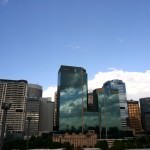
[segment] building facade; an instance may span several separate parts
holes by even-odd
[[[39,131],[39,117],[40,107],[40,103],[42,96],[42,86],[35,84],[28,84],[27,98],[26,111],[26,125],[25,132],[26,136],[28,133],[31,137],[32,135],[37,136]]]
[[[111,101],[116,100],[116,104],[117,106],[115,107],[119,108],[119,112],[121,112],[117,114],[120,116],[121,122],[121,129],[123,130],[127,130],[128,128],[128,120],[127,122],[128,116],[128,110],[127,105],[126,90],[125,83],[123,81],[119,80],[115,79],[117,80],[112,80],[105,83],[104,84],[103,86],[106,100],[106,102],[108,97],[108,101],[109,103],[109,98],[110,98],[113,100]]]
[[[99,136],[100,140],[101,138],[105,138],[105,133],[106,133],[104,129],[106,125],[106,120],[105,122],[106,117],[105,119],[104,103],[104,92],[103,88],[98,88],[93,91],[93,94],[94,102],[95,100],[98,105],[98,122],[99,132]]]
[[[103,84],[103,88],[99,91],[99,105],[101,125],[102,131],[102,135],[105,135],[105,138],[115,138],[119,137],[126,136],[125,134],[128,134],[129,136],[128,130],[130,133],[128,123],[128,112],[126,94],[126,90],[124,81],[118,80],[117,79],[115,80],[108,81]]]
[[[53,142],[59,142],[64,143],[68,142],[76,148],[80,149],[84,147],[95,147],[95,145],[97,142],[97,135],[94,133],[89,133],[91,132],[84,134],[81,133],[79,134],[72,133],[74,134],[67,134],[69,133],[61,134],[54,134],[53,137]]]
[[[4,102],[9,103],[11,104],[10,111],[9,109],[7,113],[7,117],[6,124],[7,132],[16,135],[23,136],[25,127],[25,123],[26,107],[27,88],[27,81],[25,80],[10,80],[0,79],[0,125],[2,122],[3,111],[1,107]]]
[[[103,130],[101,131],[105,134],[105,138],[110,138],[111,134],[111,132],[116,133],[121,130],[121,116],[120,111],[119,98],[119,94],[117,89],[113,89],[110,82],[106,82],[108,83],[105,83],[103,87],[104,91],[103,106],[102,104],[101,113],[101,120],[102,124],[101,122],[102,128]],[[113,134],[112,136],[114,136]]]
[[[42,98],[42,99],[40,103],[40,127],[39,125],[40,134],[44,133],[48,133],[53,131],[53,119],[54,113],[53,115],[54,111],[54,102],[50,101],[53,99],[50,97],[46,98]]]
[[[59,125],[58,124],[59,120],[58,115],[59,111],[58,113],[59,108],[58,107],[58,103],[57,92],[55,92],[54,99],[54,116],[53,125],[53,129],[54,131],[58,131],[58,127]]]
[[[87,75],[86,70],[80,67],[66,66],[61,66],[58,73],[58,89],[57,94],[58,98],[59,114],[59,129],[60,131],[77,130],[83,130],[84,127],[85,129],[85,115],[84,117],[85,112],[87,109]]]
[[[135,134],[140,133],[142,131],[141,116],[139,105],[139,102],[137,101],[129,100],[131,101],[127,101],[128,107],[129,122],[129,125],[131,129],[133,129]]]
[[[96,90],[94,90],[93,93],[88,93],[88,104],[87,102],[88,106],[87,104],[87,110],[90,112],[98,112],[98,100]]]
[[[142,126],[144,130],[145,131],[150,133],[150,97],[145,97],[147,98],[141,98],[140,101],[141,114]]]

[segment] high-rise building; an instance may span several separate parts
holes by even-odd
[[[97,97],[96,90],[94,90],[93,93],[88,93],[88,99],[87,106],[87,110],[90,112],[98,112],[98,102]]]
[[[85,112],[87,109],[87,75],[86,70],[80,67],[66,66],[61,66],[58,73],[58,89],[57,93],[59,110],[59,130],[61,131],[74,130],[78,130],[79,131],[84,129],[82,128],[85,128],[86,121]]]
[[[7,113],[7,117],[6,124],[7,132],[10,133],[21,136],[23,135],[25,127],[25,122],[26,106],[27,88],[27,81],[25,80],[10,80],[0,79],[0,125],[2,122],[3,111],[1,107],[3,102],[10,103],[11,103],[10,111],[9,109]]]
[[[117,80],[106,81],[108,82],[104,83],[103,87],[105,95],[106,104],[109,105],[110,105],[110,108],[112,108],[112,106],[116,107],[116,109],[109,110],[110,112],[110,113],[114,110],[119,111],[116,114],[119,118],[121,122],[120,126],[121,128],[121,130],[127,130],[128,128],[128,120],[127,122],[128,116],[128,110],[127,105],[126,90],[125,83],[123,81],[119,80],[115,79]],[[108,104],[107,103],[108,101]]]
[[[133,129],[135,134],[136,134],[142,131],[141,119],[141,115],[139,106],[139,102],[137,101],[129,100],[131,101],[127,101],[128,107],[129,122],[129,125],[131,129]]]
[[[143,128],[146,132],[150,132],[150,97],[145,97],[147,98],[141,98],[140,101],[141,115],[142,126]]]
[[[57,92],[55,92],[54,99],[54,115],[53,126],[53,130],[58,131],[58,123],[59,119],[58,116],[58,112],[59,108],[58,107],[58,103]]]
[[[50,101],[52,100],[51,97],[47,97],[49,98],[42,98],[40,105],[40,124],[39,129],[41,134],[44,133],[48,133],[53,131],[53,117],[54,113],[53,115],[54,111],[54,102]]]
[[[115,136],[110,134],[112,133],[110,132],[116,132],[117,134],[117,131],[121,130],[121,118],[120,111],[119,98],[119,94],[117,89],[113,89],[111,86],[111,82],[106,82],[108,83],[105,83],[103,87],[104,91],[104,95],[102,105],[103,103],[101,110],[101,119],[103,131],[105,134],[105,138],[111,137],[109,136]]]
[[[104,92],[103,88],[98,88],[94,90],[93,93],[93,98],[95,102],[96,105],[97,103],[97,106],[95,110],[97,110],[97,114],[98,118],[97,117],[98,123],[98,129],[99,133],[97,134],[99,134],[99,138],[100,138],[104,137],[103,138],[105,137],[101,135],[103,134],[104,136],[104,133],[102,133],[102,129],[105,128],[106,124],[105,123],[105,119],[104,104]],[[105,132],[104,130],[103,132]]]
[[[28,133],[31,137],[32,135],[37,136],[39,131],[39,115],[40,107],[40,103],[42,96],[42,86],[35,84],[28,84],[27,96],[26,113],[26,125],[25,132],[26,136]]]

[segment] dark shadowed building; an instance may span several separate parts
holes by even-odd
[[[150,97],[146,97],[148,98],[141,98],[140,101],[141,114],[142,126],[145,131],[150,133]]]

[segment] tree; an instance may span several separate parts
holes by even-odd
[[[111,149],[114,150],[124,150],[125,149],[124,142],[125,141],[115,141]]]
[[[95,146],[97,148],[101,148],[103,150],[108,150],[108,146],[107,141],[98,141]]]

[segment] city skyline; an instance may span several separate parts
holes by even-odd
[[[90,92],[97,88],[101,88],[105,82],[112,80],[117,79],[124,81],[126,85],[127,99],[128,100],[132,100],[130,99],[137,100],[138,100],[143,97],[150,97],[150,77],[150,70],[146,70],[145,72],[132,72],[121,70],[116,69],[114,68],[110,68],[112,69],[108,69],[108,71],[104,72],[99,72],[95,75],[93,79],[89,80],[88,78],[88,88],[89,92]],[[45,97],[49,96],[53,98],[51,99],[54,99],[54,95],[53,93],[57,90],[57,86],[51,86],[49,87],[43,91],[43,96]],[[88,75],[88,71],[87,69],[87,73]]]
[[[133,1],[128,0],[124,1],[116,0],[112,1],[96,0],[94,2],[89,0],[78,0],[74,1],[66,0],[62,1],[58,0],[54,1],[44,0],[21,1],[13,0],[0,0],[0,16],[1,20],[0,27],[0,46],[1,56],[0,65],[1,69],[0,74],[0,79],[10,79],[15,80],[24,79],[31,83],[42,85],[44,90],[44,96],[54,96],[57,84],[57,72],[60,65],[64,65],[84,67],[87,70],[89,83],[88,88],[91,89],[102,87],[103,83],[108,80],[117,79],[123,80],[126,84],[127,90],[127,98],[137,100],[142,97],[150,96],[150,83],[149,52],[150,14],[150,1],[133,0]]]

